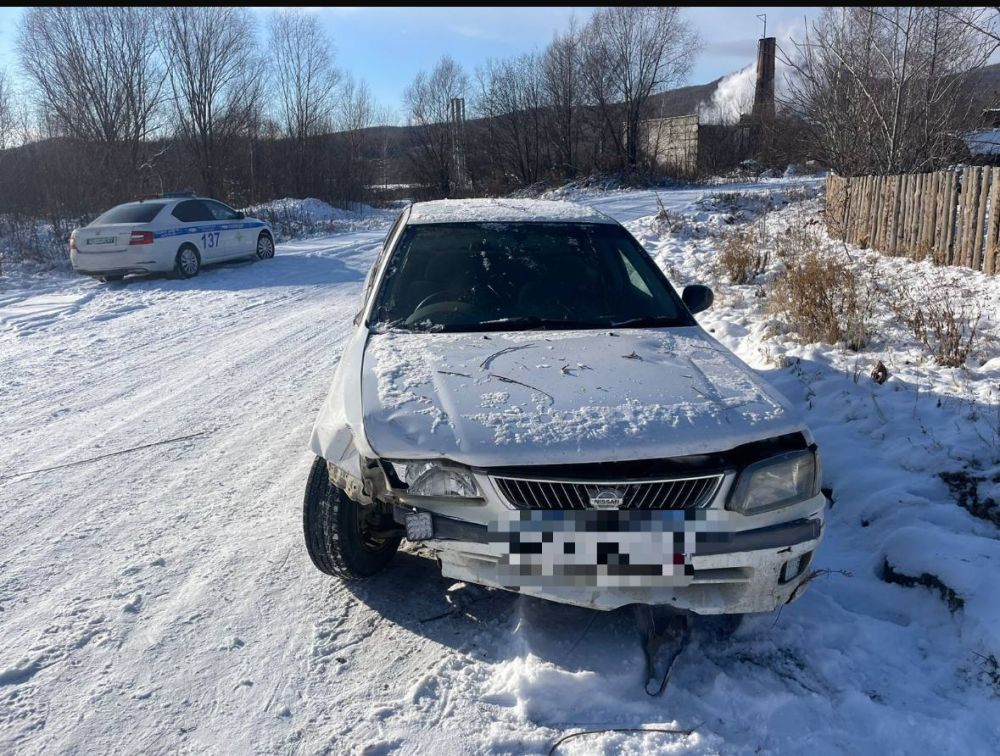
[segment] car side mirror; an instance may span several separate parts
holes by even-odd
[[[682,293],[682,300],[692,314],[696,314],[710,308],[714,301],[714,295],[712,291],[708,286],[700,285],[690,285],[685,287]]]
[[[236,213],[237,219],[241,220],[245,219],[245,215],[246,214],[241,211],[237,211]]]

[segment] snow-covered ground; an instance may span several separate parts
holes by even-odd
[[[931,290],[942,281],[961,287],[987,307],[982,348],[965,369],[937,367],[884,315],[883,332],[861,355],[799,342],[764,309],[755,287],[718,283],[714,230],[752,217],[758,204],[732,195],[745,190],[806,197],[820,185],[810,178],[749,185],[712,187],[720,201],[701,201],[704,189],[660,190],[660,201],[681,223],[657,223],[657,192],[561,192],[623,220],[679,285],[696,281],[716,285],[717,305],[698,318],[707,329],[805,409],[820,443],[833,504],[815,567],[822,570],[801,600],[771,615],[747,617],[730,638],[713,621],[698,622],[662,697],[646,696],[643,656],[632,611],[601,613],[450,583],[418,549],[401,553],[388,573],[348,587],[313,570],[302,544],[299,506],[311,457],[305,446],[385,226],[280,245],[273,261],[215,266],[189,282],[155,278],[107,286],[83,279],[33,279],[0,288],[0,533],[0,752],[545,753],[559,737],[589,728],[693,729],[692,735],[607,732],[568,740],[558,753],[986,753],[1000,743],[1000,610],[994,596],[1000,564],[998,527],[961,507],[938,472],[972,471],[979,503],[1000,498],[1000,362],[996,356],[1000,279],[882,257],[879,274]],[[774,227],[808,223],[820,207],[807,199],[773,215]],[[929,581],[908,587],[883,580],[886,560],[895,574]],[[892,374],[883,386],[866,377],[877,358]],[[87,462],[95,457],[182,436],[187,439]]]

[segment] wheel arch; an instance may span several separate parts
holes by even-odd
[[[202,251],[197,243],[189,239],[186,239],[180,243],[175,252],[174,258],[186,247],[189,247],[193,249],[198,257],[199,265],[203,264],[204,261]]]

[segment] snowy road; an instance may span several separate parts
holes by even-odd
[[[347,587],[313,569],[302,546],[300,506],[311,455],[305,446],[382,233],[358,232],[281,245],[274,261],[209,268],[191,282],[156,278],[111,286],[78,279],[0,293],[0,525],[0,752],[53,753],[545,752],[558,736],[586,727],[698,728],[692,736],[610,734],[571,741],[559,752],[907,752],[917,743],[933,752],[977,752],[1000,737],[990,702],[971,707],[960,686],[972,685],[953,664],[964,654],[941,601],[869,577],[818,580],[802,600],[774,615],[747,618],[735,637],[722,639],[717,623],[700,622],[663,698],[648,698],[643,691],[643,659],[631,610],[603,614],[471,587],[452,589],[431,560],[415,552],[401,553],[389,572],[361,585]],[[835,524],[819,566],[868,569],[867,541]],[[865,444],[829,454],[831,473],[846,496],[865,490],[867,480],[847,481],[847,470],[883,463]],[[594,205],[626,221],[656,212],[654,193],[635,192],[592,199]],[[198,432],[197,437],[24,477],[14,473],[61,465]],[[708,320],[734,346],[743,332],[720,312]],[[701,191],[660,193],[670,208],[686,207]],[[836,422],[818,419],[821,438]]]

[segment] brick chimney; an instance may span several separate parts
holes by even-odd
[[[752,114],[754,121],[759,122],[773,120],[775,113],[775,67],[776,37],[766,37],[759,40],[758,45],[756,80],[753,109]]]

